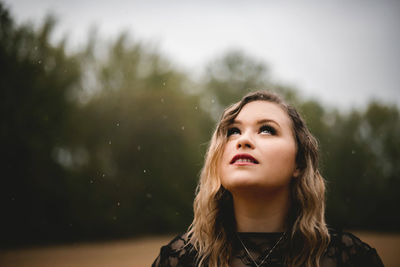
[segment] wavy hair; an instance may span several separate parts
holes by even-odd
[[[266,91],[257,91],[246,95],[238,102],[232,105],[225,110],[214,132],[205,158],[205,162],[201,172],[194,202],[194,219],[188,230],[189,241],[197,251],[197,266],[228,266],[229,259],[232,251],[232,243],[236,229],[236,225],[233,212],[232,195],[222,186],[219,174],[219,168],[222,155],[227,139],[227,129],[245,105],[254,101],[268,101],[279,105],[287,114],[291,120],[293,133],[297,145],[296,160],[297,167],[300,171],[300,175],[291,181],[291,206],[288,218],[288,247],[288,254],[284,256],[286,265],[295,267],[300,266],[319,266],[320,259],[329,244],[330,239],[324,216],[325,210],[325,182],[318,170],[318,147],[317,142],[308,129],[304,121],[294,107],[287,104],[276,94]]]

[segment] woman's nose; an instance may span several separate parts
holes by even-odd
[[[242,134],[238,140],[237,141],[237,149],[242,148],[250,148],[250,149],[254,148],[254,146],[253,142],[250,137],[249,134]]]

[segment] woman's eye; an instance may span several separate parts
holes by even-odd
[[[271,126],[266,125],[262,126],[260,128],[260,133],[271,134],[269,135],[274,135],[276,134],[276,130]]]
[[[240,130],[238,128],[234,127],[230,128],[229,128],[227,132],[227,135],[228,137],[234,134],[240,134]]]

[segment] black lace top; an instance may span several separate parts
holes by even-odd
[[[230,260],[230,266],[235,267],[256,267],[253,261],[248,255],[242,244],[239,240],[240,239],[246,247],[248,251],[260,267],[270,266],[279,267],[284,266],[283,257],[285,254],[285,248],[288,242],[287,238],[283,238],[273,250],[266,260],[260,265],[267,253],[278,241],[283,233],[239,233],[233,244],[233,255]],[[371,247],[352,234],[343,232],[331,231],[331,242],[325,254],[321,260],[321,267],[381,267],[383,264],[375,249]],[[187,235],[179,235],[172,240],[168,245],[162,247],[159,255],[152,265],[152,267],[180,267],[195,266],[196,252],[193,248],[190,243],[188,245]]]

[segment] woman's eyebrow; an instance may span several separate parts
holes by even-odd
[[[275,120],[269,119],[261,119],[263,120],[259,120],[258,119],[257,124],[272,123],[276,124],[279,128],[280,127],[279,122],[278,124]]]

